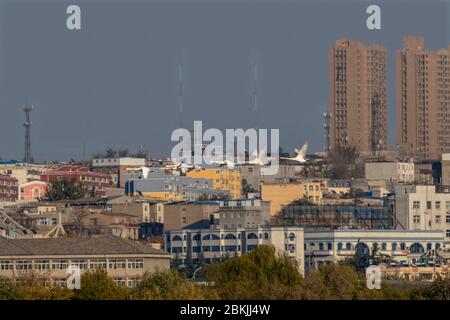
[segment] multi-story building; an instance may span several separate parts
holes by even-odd
[[[230,194],[229,190],[224,190],[213,188],[213,183],[210,179],[189,177],[185,176],[176,176],[167,174],[162,170],[151,170],[146,178],[131,178],[126,181],[125,186],[125,193],[129,196],[144,196],[156,201],[181,201],[185,200],[190,201],[196,201],[200,198],[222,197],[229,196]]]
[[[212,181],[212,188],[222,190],[228,190],[232,198],[236,199],[241,197],[242,187],[241,174],[239,169],[230,169],[223,167],[221,168],[205,168],[201,170],[194,170],[190,171],[185,175],[189,176],[187,177],[208,179]]]
[[[131,171],[146,166],[146,159],[144,158],[121,157],[119,158],[108,158],[92,159],[92,171],[97,172],[108,174],[111,176],[111,181],[113,186],[117,187],[124,188],[126,180],[126,175]]]
[[[139,218],[134,215],[123,213],[94,213],[81,217],[81,223],[84,230],[91,235],[99,234],[116,236],[130,240],[137,240],[139,236]]]
[[[79,268],[81,273],[98,268],[103,268],[114,281],[118,284],[130,287],[135,287],[145,274],[170,270],[170,255],[159,250],[137,243],[116,237],[68,238],[26,239],[9,239],[0,237],[0,276],[14,280],[18,280],[32,273],[51,283],[65,285],[70,274],[66,272],[69,266]]]
[[[387,181],[393,183],[413,183],[415,179],[414,172],[414,162],[365,162],[365,178],[369,181]]]
[[[354,257],[356,253],[363,255],[372,255],[376,249],[376,255],[383,255],[390,258],[393,265],[402,265],[406,266],[414,264],[419,260],[424,252],[434,249],[444,249],[444,234],[441,230],[419,231],[397,230],[367,230],[355,229],[353,230],[307,230],[304,232],[305,244],[305,268],[308,270],[315,269],[323,265],[333,263]]]
[[[395,207],[397,220],[404,229],[411,230],[443,230],[445,233],[445,243],[450,245],[450,193],[438,192],[435,186],[421,186],[397,186],[395,189]]]
[[[442,155],[441,167],[442,173],[441,179],[441,183],[443,186],[450,187],[450,153],[447,153]]]
[[[189,202],[161,203],[159,211],[163,218],[164,230],[166,231],[177,230],[191,227],[194,225],[203,221],[210,220],[214,213],[218,212],[219,208],[219,203],[214,201],[200,201],[198,202]]]
[[[106,174],[100,173],[91,172],[88,168],[78,166],[67,165],[59,167],[58,169],[49,171],[42,175],[41,176],[41,181],[48,182],[46,183],[65,180],[68,181],[75,182],[83,186],[90,195],[99,196],[103,196],[106,194],[105,189],[111,186],[110,180],[110,176]]]
[[[283,207],[297,200],[305,200],[310,203],[316,204],[320,204],[322,200],[322,192],[321,188],[324,182],[320,180],[310,179],[305,179],[294,183],[262,183],[260,186],[261,199],[265,201],[270,201],[270,214],[275,215],[280,212]]]
[[[220,260],[227,256],[240,255],[250,252],[260,245],[271,245],[275,247],[277,251],[286,253],[290,259],[296,261],[300,272],[304,274],[304,250],[303,229],[298,227],[277,227],[274,226],[270,227],[223,229],[192,229],[174,230],[166,233],[165,242],[165,248],[168,253],[171,253],[173,259],[181,260],[183,262],[188,259],[195,262],[202,258],[208,263],[212,263]]]
[[[44,198],[47,190],[47,183],[42,181],[32,181],[23,184],[19,186],[19,200],[29,202],[34,202]]]
[[[397,120],[397,142],[403,155],[426,159],[439,160],[442,153],[450,152],[450,47],[432,52],[425,49],[423,37],[405,37],[403,41],[403,49],[398,51],[396,55],[396,98]]]
[[[261,171],[262,166],[254,164],[243,164],[238,167],[240,171],[241,179],[243,183],[243,190],[249,193],[254,192],[259,192],[260,183],[287,183],[291,181],[296,178],[297,170],[297,165],[285,164],[279,164],[279,169],[277,173],[273,175],[264,175],[263,171]]]
[[[332,150],[349,146],[356,147],[362,154],[372,154],[385,150],[387,145],[387,73],[386,68],[387,62],[385,46],[377,45],[371,45],[367,46],[361,42],[352,40],[340,39],[329,51],[329,111],[331,115],[330,146]]]
[[[270,225],[270,203],[259,199],[238,199],[236,200],[225,200],[219,202],[219,209],[215,216],[214,223],[211,227],[221,229],[249,228],[266,227]]]
[[[20,163],[12,161],[13,162],[1,163],[0,166],[0,174],[4,174],[9,175],[17,179],[19,185],[34,181],[39,181],[42,174],[44,174],[51,169],[53,165],[31,164]]]
[[[17,200],[18,196],[18,180],[15,178],[8,175],[0,174],[0,203],[5,202],[5,203],[14,202]]]

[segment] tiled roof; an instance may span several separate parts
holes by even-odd
[[[167,255],[163,251],[117,237],[110,236],[105,237],[73,238],[17,239],[4,238],[0,237],[0,256],[7,256],[44,255],[85,255],[130,254],[146,254]]]

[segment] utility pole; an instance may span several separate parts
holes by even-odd
[[[31,152],[31,129],[32,123],[30,118],[30,114],[33,109],[33,106],[27,105],[26,105],[23,110],[25,113],[26,119],[23,125],[25,128],[25,142],[24,153],[24,157],[23,161],[26,163],[33,163],[33,158]]]

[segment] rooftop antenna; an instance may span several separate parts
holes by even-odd
[[[178,73],[179,79],[178,77],[179,87],[179,122],[180,128],[183,128],[183,56],[182,54],[179,58],[178,65]]]
[[[24,108],[23,110],[25,113],[26,119],[23,125],[25,128],[25,141],[24,156],[24,160],[22,160],[26,163],[32,163],[33,161],[32,155],[31,152],[31,129],[32,123],[30,118],[30,114],[33,109],[33,108],[32,104],[31,106],[27,104]]]

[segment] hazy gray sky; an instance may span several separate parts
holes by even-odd
[[[177,60],[181,53],[184,57],[184,125],[192,127],[194,120],[202,120],[205,128],[246,128],[254,126],[252,107],[252,55],[257,54],[259,69],[258,91],[260,128],[280,128],[281,146],[288,151],[308,140],[312,151],[322,149],[324,142],[321,114],[328,108],[327,60],[328,49],[339,38],[357,39],[369,43],[380,43],[388,48],[389,89],[388,93],[390,142],[394,144],[395,100],[394,91],[395,69],[395,51],[401,48],[403,35],[423,35],[428,49],[443,48],[450,44],[450,1],[269,1],[184,0],[146,1],[123,1],[0,0],[0,157],[22,159],[24,136],[22,106],[28,102],[33,104],[32,150],[35,160],[81,159],[85,144],[86,155],[110,146],[127,147],[134,151],[142,143],[153,157],[168,156],[173,145],[170,141],[171,131],[179,126],[178,105]],[[82,31],[69,31],[66,27],[66,6],[77,3],[82,9]],[[379,4],[382,10],[382,30],[370,31],[366,28],[366,9],[369,4]]]

